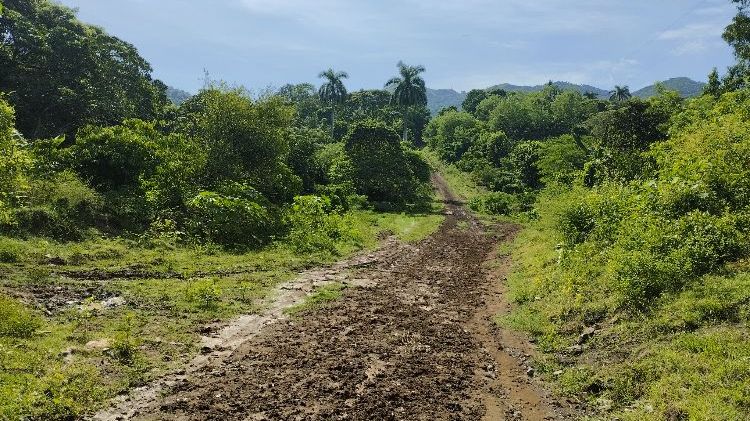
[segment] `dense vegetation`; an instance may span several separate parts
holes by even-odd
[[[686,419],[737,420],[750,418],[748,399],[750,292],[748,259],[750,252],[750,106],[747,2],[738,1],[739,14],[724,35],[734,47],[738,61],[721,79],[715,70],[702,96],[687,101],[662,86],[658,95],[647,100],[631,97],[626,87],[617,87],[606,101],[547,86],[542,92],[525,94],[485,93],[477,105],[469,94],[463,112],[449,109],[431,121],[426,130],[427,143],[448,166],[446,171],[471,200],[471,207],[486,214],[516,215],[527,225],[513,246],[514,272],[509,281],[518,310],[497,322],[535,334],[543,355],[536,361],[541,373],[558,383],[560,392],[581,400],[599,417],[606,419]],[[482,189],[465,189],[467,173]]]
[[[274,285],[301,269],[375,244],[382,231],[413,241],[429,234],[442,220],[433,211],[430,169],[414,149],[429,118],[424,99],[423,68],[399,64],[400,77],[388,82],[389,89],[348,92],[344,84],[346,73],[331,70],[321,73],[324,83],[317,92],[311,84],[289,85],[254,98],[243,88],[208,80],[204,89],[192,96],[152,79],[151,68],[133,46],[77,19],[73,11],[49,0],[5,1],[0,15],[0,287],[0,419],[73,419],[113,395],[185,361],[195,350],[194,325],[254,310]]]
[[[254,310],[272,287],[301,269],[374,244],[384,231],[412,241],[428,235],[441,220],[432,212],[431,169],[422,156],[431,156],[479,214],[512,216],[527,225],[512,248],[516,263],[509,283],[519,310],[497,322],[533,333],[545,354],[537,360],[539,372],[558,383],[560,392],[580,399],[599,417],[625,419],[749,419],[750,323],[750,22],[747,0],[734,0],[740,11],[723,36],[736,51],[737,61],[722,78],[715,69],[701,96],[690,100],[662,85],[646,100],[621,85],[606,94],[553,83],[521,93],[499,88],[467,92],[461,108],[448,106],[431,117],[422,67],[398,63],[398,74],[377,90],[347,91],[345,71],[325,70],[320,88],[307,84],[288,85],[254,98],[246,89],[211,80],[193,97],[152,78],[151,68],[133,46],[77,19],[73,11],[48,0],[6,0],[0,12],[0,287],[0,419],[73,419],[110,397],[178,366],[195,353],[196,326]],[[320,296],[337,296],[339,285]]]

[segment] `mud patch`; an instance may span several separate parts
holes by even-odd
[[[511,351],[522,344],[494,329],[491,317],[502,311],[502,281],[489,275],[484,263],[499,242],[506,241],[518,228],[510,224],[500,225],[490,232],[458,204],[439,176],[433,179],[446,201],[446,220],[437,232],[417,245],[389,244],[379,254],[320,271],[314,271],[277,289],[275,302],[262,315],[242,317],[204,340],[205,355],[196,358],[185,370],[120,401],[118,408],[96,415],[99,420],[131,419],[150,420],[367,420],[374,419],[397,420],[564,419],[566,414],[540,386],[526,376],[524,364]],[[351,283],[341,299],[296,318],[285,317],[283,307],[294,305],[325,282]]]

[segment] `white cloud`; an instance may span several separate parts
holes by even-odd
[[[658,39],[663,40],[688,40],[692,41],[700,39],[706,39],[720,37],[724,29],[721,24],[701,23],[695,23],[686,25],[680,28],[663,31],[658,35]]]
[[[721,35],[724,29],[723,24],[715,23],[692,23],[679,28],[669,30],[659,33],[657,39],[663,41],[671,42],[675,44],[671,52],[674,55],[682,56],[702,53],[713,47],[717,47],[721,45]]]

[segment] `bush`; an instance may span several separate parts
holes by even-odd
[[[188,203],[189,225],[193,235],[212,242],[228,246],[257,246],[266,243],[274,231],[275,224],[273,218],[267,209],[254,201],[206,191],[200,193]]]
[[[415,176],[409,159],[403,149],[398,134],[381,123],[373,121],[362,121],[353,126],[346,139],[345,149],[353,168],[353,179],[358,193],[365,195],[372,202],[388,202],[397,206],[402,206],[418,198],[418,194],[420,182]]]
[[[492,192],[479,197],[471,201],[469,205],[472,210],[492,215],[510,215],[516,210],[517,200],[513,195],[501,192]]]
[[[0,295],[0,336],[5,336],[15,338],[29,338],[42,326],[42,319],[16,301]]]
[[[75,143],[71,148],[73,167],[98,190],[102,192],[127,187],[137,186],[141,178],[151,176],[157,167],[157,146],[156,141],[160,136],[153,124],[137,120],[129,120],[119,126],[105,127],[87,127],[79,132]]]
[[[425,130],[428,146],[437,152],[441,159],[447,162],[453,163],[458,162],[461,158],[469,149],[472,144],[479,134],[479,122],[470,114],[466,112],[451,111],[443,114],[432,119],[428,124]]]
[[[221,298],[221,290],[216,285],[216,280],[208,280],[199,282],[188,289],[188,300],[195,305],[198,309],[206,311],[215,311],[219,306]]]
[[[299,252],[306,252],[323,251],[336,252],[336,243],[347,238],[348,234],[339,214],[332,213],[332,203],[327,197],[313,196],[297,196],[290,207],[286,210],[284,220],[290,232],[287,237],[289,244]]]
[[[21,258],[23,254],[23,250],[18,243],[9,239],[0,238],[0,263],[14,263],[18,262]]]

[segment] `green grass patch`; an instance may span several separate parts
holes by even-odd
[[[341,298],[346,287],[343,283],[333,283],[328,285],[317,288],[311,295],[307,297],[303,303],[296,305],[285,310],[285,314],[295,315],[299,315],[304,312],[316,310],[324,307],[331,302]]]
[[[727,264],[708,274],[697,276],[685,274],[679,290],[662,293],[644,310],[636,312],[627,306],[628,284],[616,282],[619,265],[613,263],[624,259],[618,248],[607,245],[616,240],[616,233],[592,231],[601,241],[587,240],[573,247],[565,246],[565,236],[560,231],[559,218],[566,205],[581,199],[571,196],[542,196],[538,204],[539,219],[528,223],[512,244],[512,271],[508,279],[510,297],[516,305],[514,313],[496,320],[502,326],[526,332],[536,338],[545,361],[552,360],[551,369],[538,371],[555,384],[558,392],[585,401],[597,419],[647,420],[681,419],[714,420],[750,419],[750,346],[748,326],[750,319],[750,272],[745,261]],[[583,344],[581,355],[570,350],[586,326],[597,326],[597,333]],[[643,232],[632,241],[642,241],[655,233]]]
[[[181,367],[197,353],[201,327],[207,324],[262,310],[263,301],[274,287],[306,269],[339,260],[360,250],[376,248],[385,233],[396,235],[401,241],[419,241],[437,230],[444,218],[437,203],[434,212],[422,214],[387,213],[359,210],[344,215],[342,221],[351,232],[328,249],[303,252],[281,241],[259,250],[230,252],[213,245],[185,245],[152,238],[116,239],[93,238],[77,243],[64,243],[38,238],[23,240],[0,237],[0,286],[8,295],[0,295],[0,419],[75,419],[100,407],[110,398]],[[341,296],[344,286],[335,284],[319,290],[293,312],[318,308]],[[113,296],[124,301],[123,305],[109,308],[101,304]],[[50,316],[34,308],[51,302]]]
[[[463,202],[469,202],[478,198],[488,193],[487,189],[480,186],[472,179],[470,174],[460,170],[454,165],[445,163],[439,158],[435,152],[426,148],[419,151],[423,157],[433,168],[437,172],[441,174],[455,195]]]

